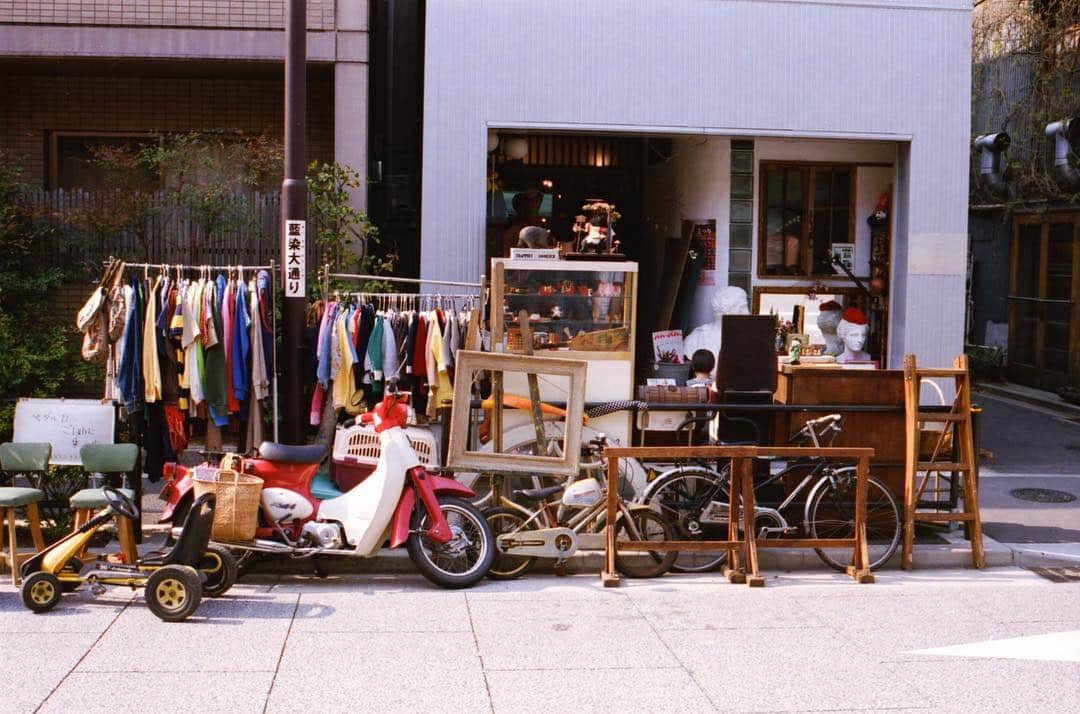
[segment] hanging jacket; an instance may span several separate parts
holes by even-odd
[[[205,374],[206,378],[205,391],[211,416],[216,426],[223,427],[228,425],[229,417],[227,409],[225,351],[220,337],[223,328],[217,292],[218,283],[209,282],[207,286],[207,308],[210,313],[210,320],[205,322],[209,331],[218,336],[213,345],[206,349],[205,362]]]
[[[235,399],[241,403],[248,399],[250,385],[250,371],[249,367],[251,346],[249,333],[251,325],[246,286],[242,283],[237,283],[236,287],[235,306],[233,313],[232,365],[232,383]]]
[[[152,285],[147,285],[146,298],[143,311],[141,367],[144,385],[144,399],[147,404],[153,404],[161,399],[161,386],[160,364],[158,357],[156,334],[158,303],[158,294],[161,279],[159,275]]]
[[[259,322],[262,330],[262,342],[264,353],[264,360],[269,370],[273,370],[275,339],[273,330],[274,298],[271,288],[271,275],[265,270],[259,270],[256,279],[256,286],[258,291],[260,318]]]
[[[398,380],[398,369],[399,365],[394,326],[394,322],[397,318],[396,313],[388,312],[384,318],[382,354],[384,375],[387,382]]]
[[[383,378],[383,343],[384,317],[377,314],[366,352],[367,358],[365,373],[370,372],[371,379],[373,383],[379,383]]]
[[[404,361],[405,367],[404,372],[409,375],[413,374],[413,368],[415,353],[415,346],[419,321],[418,316],[414,311],[409,316],[406,338],[404,348]]]
[[[141,322],[139,318],[139,305],[137,281],[132,277],[129,286],[125,287],[125,298],[128,309],[122,338],[122,349],[117,372],[117,385],[126,410],[130,415],[141,409],[143,402],[143,387],[141,379]]]
[[[330,328],[336,315],[337,303],[330,303],[325,310],[319,331],[317,353],[318,358],[317,379],[324,389],[328,389],[332,375],[330,362],[331,352],[331,332]]]

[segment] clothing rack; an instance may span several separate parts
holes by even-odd
[[[197,265],[165,263],[134,263],[121,260],[123,268],[135,268],[190,271],[230,271],[235,270],[252,271],[267,270],[271,279],[271,300],[275,297],[277,278],[275,261],[271,260],[270,265],[259,265],[253,266],[236,264],[230,265],[213,265],[203,264]],[[276,311],[272,306],[270,310],[273,341],[271,375],[271,385],[273,420],[273,437],[275,443],[279,441],[279,403],[278,384]]]
[[[476,283],[468,282],[409,278],[363,274],[329,273],[329,266],[324,266],[323,275],[325,279],[360,280],[367,280],[385,282],[409,284],[421,284],[441,285],[482,289],[484,283]]]

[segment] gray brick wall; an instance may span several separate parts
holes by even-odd
[[[0,23],[96,25],[237,28],[282,28],[285,0],[0,0]],[[307,0],[308,26],[309,30],[333,30],[335,25],[335,0]],[[358,2],[361,0],[340,0],[344,2]]]
[[[26,180],[34,185],[43,185],[47,174],[46,147],[49,131],[124,132],[177,132],[207,129],[223,129],[283,136],[283,86],[279,80],[158,78],[10,76],[0,76],[0,94],[6,98],[0,105],[0,147],[24,167]],[[330,80],[321,78],[308,81],[308,158],[330,161],[333,157],[333,88]]]

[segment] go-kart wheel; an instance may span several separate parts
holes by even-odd
[[[67,574],[71,574],[78,575],[82,570],[84,566],[83,562],[78,557],[71,557],[61,572]],[[64,593],[69,593],[75,591],[83,583],[72,581],[61,581],[61,588]]]
[[[202,594],[208,597],[219,597],[227,592],[236,582],[238,570],[237,560],[228,548],[218,544],[209,544],[199,565],[199,570],[206,576],[206,580],[202,583]]]
[[[138,507],[126,494],[116,489],[106,486],[101,490],[110,508],[115,514],[133,519],[138,520],[140,516]]]
[[[60,600],[62,593],[62,588],[59,579],[51,573],[39,571],[32,574],[24,580],[21,589],[21,595],[24,605],[33,612],[42,613],[51,610]]]
[[[188,566],[178,565],[167,565],[155,571],[149,576],[145,587],[147,604],[152,613],[163,621],[172,622],[182,621],[195,612],[201,601],[202,593],[201,578],[197,570]]]

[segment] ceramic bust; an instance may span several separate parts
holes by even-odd
[[[861,362],[870,361],[871,357],[864,349],[867,341],[869,330],[866,317],[861,311],[855,308],[848,308],[843,314],[837,328],[837,334],[844,347],[843,351],[837,358],[837,363]]]
[[[838,356],[843,350],[843,344],[837,334],[837,328],[842,316],[842,306],[838,303],[831,300],[820,305],[816,324],[822,334],[825,344],[824,355]]]
[[[684,340],[684,354],[688,359],[699,349],[706,349],[712,352],[718,365],[721,342],[721,322],[724,315],[749,315],[749,310],[746,292],[741,288],[734,286],[724,286],[716,289],[711,298],[710,303],[714,316],[714,321],[695,328]],[[715,366],[712,374],[715,379]]]

